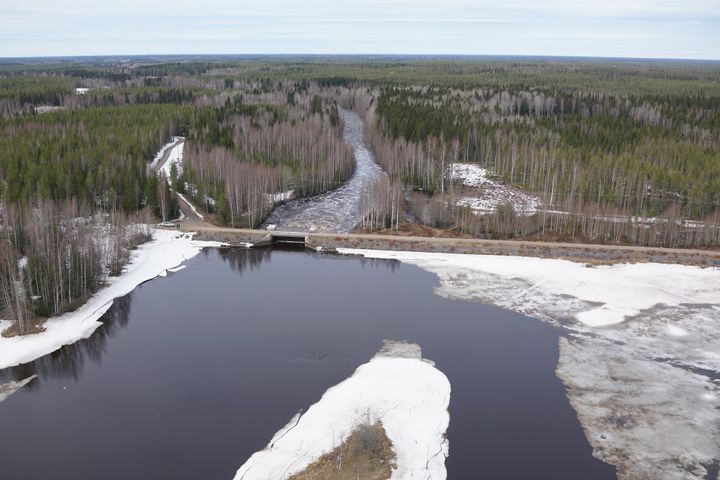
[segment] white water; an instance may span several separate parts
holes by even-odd
[[[381,168],[375,163],[374,156],[364,143],[362,120],[351,110],[338,109],[344,123],[343,140],[352,147],[356,163],[355,171],[349,181],[336,189],[310,198],[297,199],[275,209],[265,222],[264,226],[273,224],[280,228],[346,233],[350,231],[361,222],[360,199],[363,191],[372,181],[385,175]]]

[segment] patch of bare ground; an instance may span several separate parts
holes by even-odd
[[[19,332],[17,328],[17,324],[14,323],[1,332],[0,335],[5,338],[9,338],[21,335],[35,334],[44,332],[45,330],[44,324],[47,318],[37,318],[32,320],[29,327],[29,331],[23,333]]]
[[[359,478],[365,480],[388,480],[391,476],[392,470],[396,468],[395,461],[396,457],[392,443],[386,434],[381,421],[373,424],[363,424],[358,426],[344,442],[331,452],[324,455],[310,465],[303,471],[288,478],[292,480],[355,480]]]

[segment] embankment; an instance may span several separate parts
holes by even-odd
[[[646,262],[679,264],[720,267],[720,251],[710,250],[676,249],[628,246],[497,240],[439,238],[360,234],[306,233],[305,242],[307,247],[323,251],[331,251],[340,248],[470,254],[521,256],[564,259],[594,264],[633,263]],[[247,243],[255,244],[267,239],[269,232],[262,230],[252,230],[221,228],[201,228],[197,228],[198,234],[197,239],[223,242],[232,245],[243,246]]]

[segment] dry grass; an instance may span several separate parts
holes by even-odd
[[[365,424],[358,426],[344,442],[333,451],[324,455],[307,467],[304,471],[291,476],[289,480],[386,480],[390,478],[392,471],[396,466],[395,461],[396,457],[392,443],[387,436],[381,422],[371,424]]]
[[[22,334],[23,335],[40,333],[45,331],[44,324],[47,319],[45,318],[37,318],[32,321],[30,327],[30,331]],[[9,338],[21,335],[17,330],[17,326],[14,322],[13,324],[1,332],[0,336],[5,338]]]

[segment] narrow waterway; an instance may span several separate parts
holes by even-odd
[[[211,249],[189,261],[186,269],[144,284],[112,306],[95,335],[27,365],[0,371],[0,383],[38,373],[39,377],[0,404],[0,479],[154,479],[229,479],[252,453],[260,449],[297,412],[317,401],[326,389],[343,380],[377,351],[385,339],[404,339],[422,345],[424,357],[432,359],[451,382],[448,479],[615,479],[614,469],[595,458],[554,371],[558,356],[558,331],[547,325],[515,313],[476,303],[445,299],[431,293],[438,279],[417,267],[396,262],[291,251]]]
[[[362,120],[352,110],[338,109],[344,123],[343,140],[352,147],[356,164],[354,173],[348,181],[336,189],[314,197],[298,199],[277,207],[266,220],[263,226],[275,225],[279,228],[290,228],[319,231],[345,233],[349,232],[360,223],[360,200],[363,190],[375,179],[386,175],[375,162],[374,156],[364,143]]]

